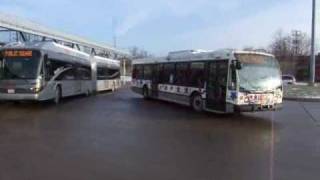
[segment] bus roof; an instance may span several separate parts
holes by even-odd
[[[22,42],[14,43],[10,43],[2,47],[1,46],[1,50],[10,49],[25,49],[40,50],[44,50],[49,52],[60,53],[64,54],[81,58],[86,59],[87,59],[91,56],[90,55],[81,51],[65,46],[59,44],[51,41],[49,42],[30,42],[20,43]]]
[[[54,42],[27,42],[25,43],[12,43],[8,44],[5,46],[0,48],[1,50],[10,49],[26,49],[39,50],[43,50],[56,53],[63,54],[80,58],[89,60],[90,55],[84,52],[65,46],[59,44]],[[102,57],[98,56],[93,56],[93,58],[96,62],[101,63],[105,63],[112,64],[115,66],[120,66],[120,61]]]
[[[120,61],[111,59],[105,58],[98,56],[94,56],[94,61],[96,62],[98,66],[101,65],[107,65],[108,67],[115,68],[120,68]]]
[[[274,57],[273,55],[266,53],[254,51],[244,51],[229,49],[225,49],[223,50],[214,51],[206,50],[190,50],[171,52],[165,57],[163,57],[139,59],[133,61],[133,64],[147,64],[160,63],[181,62],[197,61],[212,60],[212,61],[216,60],[235,59],[235,54],[247,54],[258,55]]]

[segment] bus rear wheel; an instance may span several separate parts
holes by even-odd
[[[143,88],[143,96],[146,100],[147,99],[149,98],[149,94],[148,89],[145,85]]]
[[[203,111],[203,104],[202,97],[198,94],[196,94],[192,96],[191,101],[191,105],[193,109],[197,112],[199,112]]]

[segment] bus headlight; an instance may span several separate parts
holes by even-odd
[[[39,93],[42,89],[42,87],[33,87],[29,89],[34,93]]]
[[[40,79],[39,81],[38,79],[34,87],[31,87],[30,90],[34,93],[38,93],[43,89],[42,86]]]

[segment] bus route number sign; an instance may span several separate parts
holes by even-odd
[[[7,57],[31,57],[33,56],[33,52],[29,50],[6,50],[8,51],[4,51],[4,56]]]

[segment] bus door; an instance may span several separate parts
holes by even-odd
[[[160,67],[162,67],[162,65],[158,64],[159,65],[155,64],[157,65],[152,65],[152,77],[151,81],[152,79],[151,87],[152,91],[151,96],[154,97],[158,97],[158,91],[159,79]]]
[[[227,85],[228,69],[228,61],[226,60],[222,60],[224,61],[209,62],[208,67],[208,74],[206,92],[207,92],[206,103],[206,108],[210,110],[219,111],[225,112],[226,108],[226,89]]]

